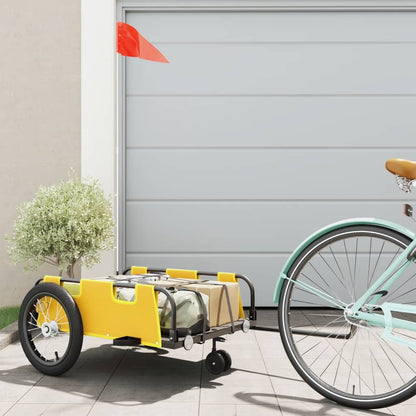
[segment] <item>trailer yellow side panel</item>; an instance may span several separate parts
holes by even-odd
[[[231,273],[220,272],[216,275],[218,276],[218,281],[229,282],[234,282],[238,283],[238,279],[236,279],[235,274]],[[239,292],[239,318],[240,318],[244,319],[245,317],[241,299],[241,295]]]
[[[109,339],[120,338],[126,336],[140,338],[141,344],[160,348],[162,345],[157,303],[157,295],[152,285],[144,285],[136,284],[135,289],[135,300],[131,302],[123,301],[116,298],[115,288],[112,281],[81,279],[80,284],[79,294],[72,295],[80,311],[85,335],[89,335]],[[44,281],[59,284],[65,287],[67,282],[60,282],[60,277],[45,276]],[[74,282],[67,288],[76,293],[73,286]]]

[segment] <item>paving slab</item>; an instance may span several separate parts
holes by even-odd
[[[101,416],[105,415],[118,416],[148,416],[163,415],[194,416],[198,415],[198,403],[187,403],[167,402],[145,403],[139,404],[131,403],[115,404],[113,403],[97,402],[92,408],[88,416]]]
[[[91,409],[92,405],[90,404],[86,405],[82,404],[71,404],[69,407],[68,404],[57,404],[41,403],[27,404],[17,403],[7,412],[7,416],[28,416],[26,415],[35,416],[63,416],[72,415],[87,416]]]
[[[232,356],[232,368],[227,372],[217,376],[208,373],[205,367],[204,359],[211,349],[211,342],[201,345],[195,345],[191,351],[179,350],[159,350],[137,347],[120,347],[100,338],[84,337],[83,349],[78,361],[71,370],[59,377],[51,377],[41,374],[31,366],[18,343],[9,344],[0,351],[0,415],[59,415],[90,416],[105,415],[149,415],[162,414],[186,416],[252,416],[300,416],[314,414],[329,416],[361,416],[365,415],[382,416],[416,414],[416,397],[389,409],[365,411],[346,408],[330,402],[311,389],[296,373],[286,355],[278,333],[251,330],[247,335],[240,332],[227,337],[225,344],[217,344],[217,348],[226,349]]]
[[[0,402],[0,415],[3,415],[9,410],[13,407],[15,402]]]
[[[252,405],[241,405],[219,404],[201,404],[200,409],[199,416],[251,416],[255,415],[268,416],[282,416],[279,406],[272,406],[268,407]]]

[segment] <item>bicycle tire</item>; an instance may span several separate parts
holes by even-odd
[[[345,308],[357,299],[410,243],[409,237],[397,231],[378,225],[357,225],[343,227],[320,236],[302,251],[289,269],[288,276],[291,280],[285,280],[280,294],[278,318],[281,337],[286,353],[297,372],[311,387],[327,398],[345,406],[366,409],[391,406],[412,397],[416,392],[416,351],[380,337],[385,328],[377,328],[365,322],[353,322],[344,315]],[[405,277],[401,276],[383,297],[381,302],[411,303],[416,304],[411,292],[415,288],[416,276],[414,267],[410,266]],[[337,299],[338,307],[299,285],[303,282]]]
[[[22,302],[18,320],[19,333],[21,345],[26,356],[33,366],[41,372],[48,375],[55,376],[62,374],[70,369],[78,359],[82,347],[83,337],[83,326],[79,310],[72,296],[62,287],[53,283],[40,283],[32,288],[27,294]]]

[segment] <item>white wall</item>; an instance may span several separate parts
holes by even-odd
[[[32,199],[40,185],[48,186],[66,178],[71,167],[79,174],[80,166],[80,0],[63,1],[49,0],[23,0],[18,2],[0,0],[0,164],[1,168],[0,181],[1,194],[0,215],[0,307],[20,304],[25,294],[37,279],[46,273],[56,273],[56,268],[44,267],[34,272],[24,272],[22,265],[13,265],[9,258],[4,235],[12,233],[14,222],[17,216],[16,206]]]
[[[81,151],[81,171],[83,177],[92,177],[98,179],[106,194],[113,194],[114,207],[116,207],[116,112],[116,63],[115,40],[115,0],[81,0]],[[116,272],[116,261],[115,252],[102,253],[102,262],[91,269],[82,269],[82,277],[86,277],[111,274]]]

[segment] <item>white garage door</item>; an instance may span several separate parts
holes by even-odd
[[[120,168],[125,191],[121,198],[121,213],[125,226],[120,235],[120,265],[148,265],[238,272],[250,276],[257,288],[257,305],[271,305],[274,286],[280,270],[291,251],[309,234],[328,223],[348,217],[363,216],[381,217],[409,225],[400,213],[403,196],[395,187],[393,177],[384,170],[384,161],[391,157],[416,158],[416,12],[350,12],[158,11],[148,12],[131,9],[125,14],[125,21],[134,26],[163,52],[172,63],[168,65],[126,58],[121,73],[124,78],[122,123],[124,127],[123,159]]]

